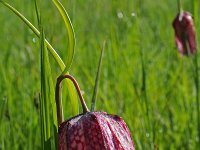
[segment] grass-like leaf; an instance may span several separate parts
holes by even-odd
[[[65,63],[67,63],[67,68],[66,66],[60,57],[55,50],[51,45],[46,39],[44,41],[46,45],[47,48],[55,60],[58,64],[60,68],[63,73],[66,73],[70,66],[72,62],[74,52],[74,48],[75,42],[74,34],[71,22],[67,14],[67,13],[61,3],[57,1],[54,2],[61,13],[65,22],[69,36],[69,50],[66,54],[70,56],[66,59],[69,60]],[[27,19],[18,11],[13,7],[7,3],[1,0],[0,1],[3,5],[4,5],[10,10],[16,14],[38,37],[40,37],[40,33],[36,27]],[[78,112],[78,105],[76,93],[74,88],[71,82],[67,81],[67,86],[69,97],[70,103],[71,101],[72,111],[73,115],[76,115]]]
[[[57,133],[55,132],[51,133],[52,125],[54,130],[57,130],[57,126],[56,109],[54,98],[54,87],[51,73],[51,69],[49,59],[48,53],[45,41],[45,37],[41,20],[41,16],[39,10],[38,1],[36,0],[34,0],[35,4],[35,8],[37,17],[38,23],[40,30],[41,35],[40,38],[41,59],[41,91],[40,106],[40,110],[41,130],[41,138],[42,148],[45,150],[51,149],[51,141],[54,140],[55,142],[55,147],[57,148],[56,144],[57,138]],[[52,134],[54,134],[54,138],[52,138]]]
[[[13,7],[7,3],[3,1],[0,0],[0,2],[13,12],[29,27],[38,37],[40,37],[40,33],[36,27],[27,19],[18,11]],[[61,58],[60,57],[55,50],[47,40],[45,38],[44,42],[46,43],[48,49],[55,60],[58,64],[61,70],[63,71],[65,69],[65,65]]]
[[[200,139],[200,101],[199,98],[200,98],[199,91],[199,66],[198,59],[199,55],[198,48],[199,50],[198,41],[196,41],[197,46],[195,47],[197,47],[197,51],[195,56],[194,59],[195,72],[194,75],[194,80],[196,92],[196,107],[197,121],[197,125],[198,139]],[[198,17],[199,19],[198,13],[199,1],[197,0],[193,0],[193,12],[194,24],[196,28],[196,31],[198,31]],[[197,144],[197,148],[198,147],[200,146],[200,140],[199,140]],[[198,32],[196,32],[196,36],[198,39]]]
[[[55,5],[57,8],[62,17],[65,24],[66,29],[68,34],[68,47],[66,53],[66,60],[65,62],[66,66],[62,73],[63,74],[64,74],[68,73],[70,66],[71,66],[74,54],[75,40],[75,36],[72,24],[68,15],[65,9],[61,3],[57,0],[52,0]],[[73,115],[76,115],[78,112],[78,103],[76,93],[73,85],[70,81],[66,81],[67,85],[67,88],[70,102],[72,107],[72,111]],[[64,116],[61,117],[64,118]]]
[[[95,84],[93,94],[91,106],[91,111],[94,111],[96,103],[96,99],[98,90],[98,87],[100,75],[102,60],[104,51],[106,42],[104,40],[103,46],[101,52],[101,54],[99,60],[98,67],[96,75]]]
[[[44,41],[44,35],[42,27],[41,28],[41,36],[40,40],[41,52],[41,99],[40,103],[41,107],[41,120],[43,128],[43,133],[42,137],[44,137],[44,149],[50,149],[50,145],[51,129],[51,124],[50,119],[51,113],[50,109],[51,107],[50,102],[54,101],[54,95],[53,97],[54,89],[53,83],[52,81],[50,65],[48,56],[48,52]]]
[[[199,0],[193,0],[193,13],[192,11],[193,14],[194,22],[197,27],[198,19],[198,12]]]
[[[5,97],[4,99],[0,101],[0,126],[1,128],[1,123],[3,118],[3,114],[4,114],[7,101],[7,99]]]
[[[65,24],[66,29],[68,33],[68,47],[66,53],[67,51],[66,56],[67,56],[66,59],[66,66],[63,72],[63,74],[67,73],[72,63],[73,58],[74,54],[75,40],[75,36],[72,24],[68,15],[65,9],[62,4],[61,4],[59,0],[53,0],[53,1],[55,5],[59,11],[62,17]]]

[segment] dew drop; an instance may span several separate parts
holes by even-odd
[[[148,138],[149,137],[149,133],[146,133],[146,137]]]
[[[34,37],[32,40],[33,43],[36,43],[36,39]]]
[[[137,16],[136,15],[136,13],[132,12],[131,15],[133,17]]]
[[[122,19],[123,17],[123,13],[121,12],[117,12],[117,15],[119,19]]]

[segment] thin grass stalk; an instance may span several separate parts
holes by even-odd
[[[68,73],[68,70],[72,62],[73,57],[74,53],[75,39],[73,28],[69,17],[66,11],[62,5],[58,0],[53,0],[54,3],[62,16],[69,35],[68,34],[69,41],[69,45],[70,43],[69,49],[67,52],[70,56],[67,57],[69,58],[65,61],[68,63],[66,66],[60,57],[55,50],[45,38],[45,41],[44,41],[48,49],[55,60],[58,64],[62,72],[62,74],[64,73]],[[13,7],[7,3],[1,0],[0,0],[0,4],[1,3],[6,6],[6,7],[17,15],[36,35],[38,37],[40,37],[40,32],[31,24],[29,20],[28,20],[18,11]],[[70,82],[66,81],[69,95],[70,98],[69,98],[72,104],[72,112],[75,116],[76,113],[78,113],[78,103],[76,100],[75,96],[75,92],[73,86]],[[36,6],[36,3],[35,4]]]
[[[0,1],[3,5],[4,5],[10,10],[16,14],[28,27],[34,32],[37,37],[40,37],[40,33],[37,28],[36,29],[32,23],[31,25],[31,22],[27,19],[18,11],[13,7],[7,3],[1,0]],[[64,71],[66,67],[64,63],[60,57],[55,50],[47,40],[45,38],[45,42],[47,46],[47,48],[50,52],[53,57],[58,64],[61,70]]]
[[[41,149],[44,150],[45,148],[45,125],[44,126],[45,119],[43,114],[44,110],[42,109],[44,109],[44,105],[42,96],[40,95],[45,94],[42,91],[42,81],[41,84],[41,92],[39,96],[40,105],[39,103],[40,109],[39,108],[40,112],[40,127],[41,139],[40,143],[41,141]],[[40,20],[41,19],[39,13],[38,6],[37,2],[39,1],[35,0],[34,0],[35,8],[36,13],[37,17],[38,26],[41,27]],[[41,81],[42,79],[42,56],[43,58],[42,54],[43,54],[42,46],[41,47]],[[42,45],[42,40],[41,38],[40,41],[40,45]],[[44,43],[43,44],[44,46]]]
[[[149,110],[149,104],[150,106],[147,96],[146,81],[146,72],[145,67],[144,56],[142,48],[140,51],[141,60],[142,78],[142,84],[141,89],[142,99],[144,100],[145,104],[146,113],[147,121],[147,125],[148,129],[147,130],[149,133],[150,135],[151,129],[150,119]]]
[[[44,32],[42,27],[39,28],[41,28],[40,32],[41,30],[42,35],[41,33],[41,97],[42,110],[42,114],[43,116],[41,121],[43,122],[44,134],[44,150],[45,150],[49,149],[51,145],[50,144],[50,138],[51,136],[50,127],[51,129],[50,124],[50,101],[49,96],[51,91],[49,91],[50,87],[48,86],[50,86],[48,82],[49,79],[47,71],[47,61],[44,61],[48,58],[44,58],[48,56],[46,52],[45,51],[44,37],[44,33],[42,33],[43,32]]]
[[[44,133],[44,125],[43,121],[44,119],[42,114],[43,110],[43,104],[40,102],[42,101],[41,94],[39,96],[40,105],[39,103],[40,110],[39,108],[40,112],[39,115],[40,113],[40,130],[41,140],[40,141],[41,145],[41,149],[44,150],[44,140],[45,142]]]
[[[142,84],[141,88],[142,94],[144,98],[145,101],[146,113],[148,120],[149,123],[149,109],[147,100],[146,85],[146,73],[144,61],[144,56],[142,55],[144,55],[142,51],[142,49],[140,53],[141,57],[141,65],[142,69],[141,67],[142,71]]]
[[[65,24],[66,29],[68,34],[68,47],[66,53],[67,51],[66,55],[67,59],[66,57],[66,63],[65,61],[66,66],[63,72],[62,73],[62,74],[66,74],[68,71],[72,63],[73,58],[74,54],[75,40],[75,35],[73,27],[70,19],[64,7],[60,2],[59,0],[52,0],[55,5],[60,13],[62,17]]]
[[[62,69],[62,75],[67,74],[68,74],[68,72],[73,60],[75,44],[75,35],[71,21],[67,13],[67,12],[62,4],[59,0],[52,0],[57,9],[62,17],[63,20],[68,34],[68,44],[66,56],[67,56],[65,62],[66,62],[66,66],[65,67],[63,71]],[[67,83],[68,92],[70,99],[72,105],[73,105],[72,109],[72,113],[75,115],[78,111],[78,104],[76,94],[74,90],[74,88],[70,81],[66,81]],[[59,106],[61,107],[60,109],[62,113],[62,102],[61,101]],[[64,116],[63,113],[60,114],[62,115],[61,119],[64,119]]]
[[[1,125],[3,118],[3,114],[4,116],[6,106],[7,100],[6,98],[3,98],[0,103],[0,128],[1,130]]]
[[[140,100],[141,98],[143,105],[144,103],[144,107],[142,107],[144,110],[145,114],[145,131],[144,138],[146,141],[146,143],[143,143],[142,148],[143,149],[154,149],[153,141],[152,134],[154,132],[152,127],[152,123],[150,121],[150,104],[149,100],[147,96],[147,87],[146,83],[147,75],[145,61],[145,55],[143,45],[140,44],[139,48],[140,52],[139,54],[140,54],[141,73],[142,77],[141,82],[141,93]],[[139,2],[139,12],[138,10],[139,15],[137,16],[141,16],[144,15],[144,6],[145,2],[142,0],[140,1]],[[138,27],[138,31],[140,32],[139,37],[139,38],[142,43],[141,35],[142,37],[141,33],[143,33],[142,22],[142,20],[139,20]],[[149,134],[150,137],[147,139],[146,134]],[[148,139],[150,138],[152,138],[152,139]]]
[[[98,67],[96,75],[95,84],[93,94],[91,106],[91,111],[94,111],[96,105],[96,101],[98,89],[100,75],[102,60],[105,47],[106,41],[104,41],[103,46],[101,52],[101,54],[99,60]]]
[[[200,142],[199,143],[200,135],[200,116],[199,101],[199,73],[198,69],[199,67],[198,60],[198,56],[197,53],[194,59],[195,71],[194,79],[196,92],[196,107],[197,121],[197,125],[198,139],[198,146]]]
[[[35,7],[36,17],[37,15],[36,19],[37,17],[38,26],[40,23],[40,18],[41,20],[40,15],[39,9],[38,0],[34,0]]]
[[[197,122],[197,133],[198,131],[197,135],[198,135],[197,147],[200,147],[200,109],[199,96],[200,98],[199,91],[199,71],[198,56],[199,55],[198,48],[199,50],[198,45],[198,40],[196,40],[196,44],[197,50],[194,60],[195,70],[194,82],[196,91],[196,106]],[[198,7],[199,3],[198,0],[193,0],[192,7],[193,5],[193,12],[194,24],[196,28],[196,31],[198,31]],[[197,33],[199,32],[196,32],[196,39],[198,39],[198,35]]]
[[[152,125],[150,119],[150,105],[149,100],[147,96],[146,77],[147,79],[146,75],[146,71],[145,66],[144,56],[143,49],[141,48],[140,52],[141,62],[142,80],[141,93],[141,97],[143,101],[144,99],[145,106],[145,110],[146,110],[145,114],[147,115],[145,115],[147,119],[146,126],[147,130],[146,128],[146,132],[145,135],[149,134],[150,142],[149,141],[148,145],[149,143],[152,150],[154,146],[153,145],[153,139],[151,139],[152,133],[155,131],[152,131]]]

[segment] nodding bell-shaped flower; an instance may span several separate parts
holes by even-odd
[[[180,53],[184,55],[194,54],[196,50],[195,32],[193,21],[191,14],[188,12],[182,11],[184,12],[179,13],[174,20],[172,26],[173,24],[174,32],[175,30],[175,35],[176,45]]]
[[[122,119],[121,117],[114,115],[110,115],[104,112],[87,112],[89,113],[82,114],[72,118],[64,122],[60,125],[58,135],[59,133],[59,150],[134,150],[134,147],[129,130],[125,123]]]
[[[130,132],[126,124],[121,117],[115,115],[111,115],[104,112],[91,112],[89,111],[81,94],[80,89],[77,83],[73,77],[69,75],[65,75],[59,77],[57,81],[56,88],[56,99],[57,109],[60,103],[59,100],[59,92],[60,82],[65,78],[70,79],[74,84],[77,90],[83,109],[83,113],[69,119],[63,122],[59,114],[59,108],[57,114],[59,129],[58,130],[58,149],[61,150],[135,150],[133,142],[131,137]]]

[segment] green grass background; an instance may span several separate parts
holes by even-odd
[[[61,0],[63,4],[68,12],[75,30],[76,38],[75,56],[71,67],[70,72],[77,80],[84,93],[84,97],[88,106],[90,106],[98,62],[103,41],[107,40],[103,61],[96,110],[120,115],[126,122],[130,129],[135,146],[137,150],[160,149],[197,149],[198,137],[197,131],[196,94],[194,80],[194,66],[192,62],[193,58],[181,56],[176,50],[172,25],[172,21],[175,17],[177,13],[177,3],[173,0],[166,0],[164,1],[156,0],[67,0],[67,1]],[[40,53],[39,40],[18,18],[2,5],[0,5],[0,115],[0,149],[5,150],[26,149],[31,150],[40,149],[41,145],[40,140],[39,103],[40,81]],[[64,60],[67,45],[66,34],[64,25],[60,16],[52,2],[46,0],[41,2],[41,9],[45,33],[47,38]],[[35,12],[33,0],[14,0],[8,2],[16,8],[37,26],[37,20]],[[72,116],[70,104],[66,99],[67,95],[66,91],[63,89],[64,110],[66,119]],[[60,73],[59,68],[50,55],[51,66],[55,84],[57,78]],[[183,9],[192,12],[192,4],[190,0],[183,0]],[[200,27],[196,27],[197,34]],[[142,71],[142,59],[144,66]]]

